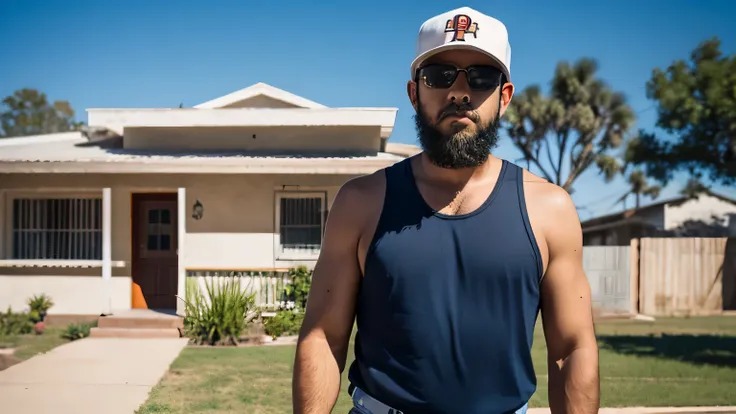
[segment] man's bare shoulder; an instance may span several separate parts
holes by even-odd
[[[561,250],[576,249],[582,242],[582,230],[576,207],[569,193],[561,187],[525,170],[524,175],[524,190],[527,208],[533,226],[540,234],[551,258]]]
[[[330,215],[348,216],[353,221],[359,221],[362,227],[369,221],[374,220],[376,215],[379,214],[383,203],[385,191],[385,177],[384,168],[373,173],[353,178],[344,183],[339,190],[334,200]]]
[[[568,216],[572,213],[577,220],[577,214],[575,206],[569,193],[561,187],[547,180],[532,173],[525,169],[523,177],[527,207],[548,212],[545,216],[556,217],[560,215]]]
[[[385,190],[385,168],[370,174],[361,176],[350,179],[343,184],[338,193],[337,197],[345,199],[344,201],[351,204],[358,202],[363,202],[372,200],[377,196],[382,197]]]

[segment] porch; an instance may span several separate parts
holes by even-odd
[[[239,277],[244,286],[256,294],[257,305],[267,311],[275,309],[290,269],[299,265],[312,266],[318,255],[326,215],[337,189],[349,176],[209,175],[137,175],[115,174],[78,176],[60,174],[55,176],[26,175],[4,182],[0,192],[0,284],[0,308],[21,311],[29,297],[43,293],[54,300],[49,316],[115,315],[134,309],[149,309],[183,315],[187,279],[203,282],[206,278]],[[75,181],[80,187],[68,186]],[[109,184],[94,188],[93,184]]]

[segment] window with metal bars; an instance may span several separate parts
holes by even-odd
[[[323,194],[286,194],[279,197],[279,207],[278,228],[281,253],[312,254],[318,253],[321,246],[323,233],[325,209],[325,198]]]
[[[102,200],[98,198],[45,198],[41,199],[22,198],[12,200],[12,259],[21,260],[102,260]]]

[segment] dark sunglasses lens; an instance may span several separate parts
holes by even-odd
[[[420,77],[423,77],[427,86],[433,88],[448,88],[453,84],[457,76],[457,69],[451,66],[443,65],[430,65],[423,68],[420,73]]]
[[[501,71],[494,67],[490,66],[475,66],[468,68],[468,83],[472,90],[488,90],[495,89],[500,83]]]

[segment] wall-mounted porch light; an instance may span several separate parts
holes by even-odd
[[[199,200],[198,201],[197,199],[192,208],[192,218],[196,220],[200,220],[203,216],[203,206]]]

